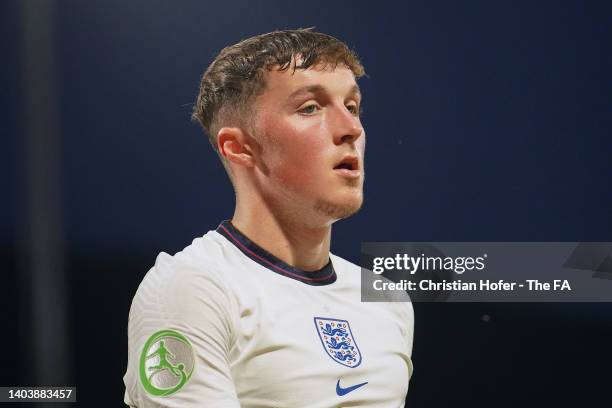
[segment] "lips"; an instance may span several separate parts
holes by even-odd
[[[361,173],[359,169],[359,161],[357,156],[352,155],[348,155],[343,158],[333,169],[339,175],[349,178],[358,178]]]

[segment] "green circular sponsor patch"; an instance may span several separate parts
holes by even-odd
[[[145,390],[150,394],[156,396],[168,396],[177,392],[187,383],[193,373],[195,361],[192,345],[184,335],[172,330],[163,330],[157,332],[150,337],[144,345],[140,358],[140,380]]]

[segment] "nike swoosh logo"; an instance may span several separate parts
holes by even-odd
[[[339,383],[340,381],[339,379],[336,386],[336,392],[338,396],[343,396],[367,384],[369,382],[366,382],[351,386],[346,388],[342,388]]]

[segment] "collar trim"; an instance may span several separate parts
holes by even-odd
[[[276,257],[257,245],[236,228],[229,220],[222,221],[216,230],[238,248],[241,252],[254,261],[273,272],[304,283],[309,285],[318,286],[326,285],[336,282],[337,276],[330,260],[322,269],[315,271],[304,271],[288,264]]]

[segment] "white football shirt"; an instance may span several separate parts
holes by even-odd
[[[131,306],[128,328],[128,366],[124,377],[126,405],[137,407],[243,407],[274,408],[363,406],[368,407],[403,407],[412,371],[411,358],[414,322],[413,308],[410,302],[365,303],[360,301],[361,268],[331,253],[329,264],[319,271],[306,272],[286,264],[251,241],[228,221],[223,221],[215,231],[210,231],[174,256],[162,252],[139,286]]]

